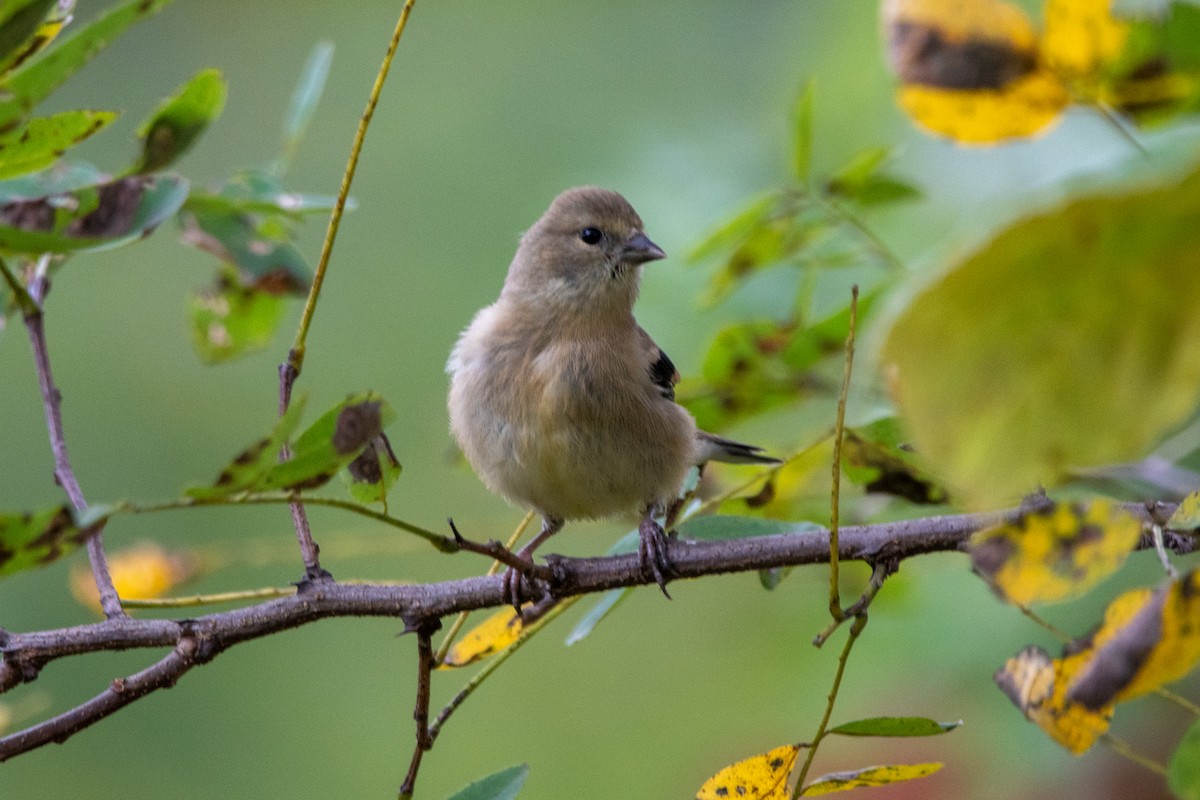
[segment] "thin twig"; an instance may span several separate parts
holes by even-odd
[[[470,612],[463,611],[459,613],[443,638],[434,656],[434,661],[437,666],[444,663],[446,656],[469,616]],[[511,551],[535,517],[534,512],[527,512],[503,546]],[[486,574],[490,576],[496,574],[502,565],[500,561],[494,559]]]
[[[306,350],[306,341],[350,191],[367,131],[415,0],[406,0],[399,17],[357,127],[340,186],[330,217],[318,262],[293,344],[286,360],[279,368],[279,411],[281,416],[289,406],[294,384],[301,372]],[[319,565],[319,547],[314,540],[303,504],[298,500],[289,504],[308,580],[323,580],[331,577]]]
[[[1178,572],[1171,562],[1165,546],[1164,539],[1163,528],[1159,524],[1155,523],[1150,526],[1152,540],[1160,562],[1169,579],[1173,580],[1178,577]]]
[[[813,761],[822,741],[825,737],[836,701],[850,652],[862,631],[867,623],[868,615],[864,612],[855,617],[850,627],[846,642],[840,655],[832,684],[827,699],[826,707],[816,733],[812,739],[802,766],[798,774],[792,794],[792,800],[802,796],[805,782]]]
[[[845,367],[837,407],[833,448],[830,529],[829,539],[830,559],[830,577],[829,610],[835,622],[839,623],[847,617],[841,606],[838,539],[840,512],[840,488],[842,452],[846,408],[853,369],[857,315],[858,285],[853,285],[851,292],[851,301],[849,309],[849,327],[845,345]]]
[[[39,307],[20,280],[19,281],[6,262],[0,258],[0,273],[13,295],[14,301],[24,317],[39,313]]]
[[[460,549],[486,556],[524,574],[529,574],[546,581],[553,578],[553,573],[549,568],[535,563],[530,559],[521,557],[496,540],[489,540],[483,543],[477,543],[462,536],[451,518],[448,522],[456,543]]]
[[[107,689],[92,699],[62,714],[0,740],[0,761],[13,755],[35,749],[49,743],[61,743],[78,732],[157,689],[173,686],[178,679],[194,665],[195,643],[190,639],[182,639],[173,651],[152,666],[126,678],[113,680]]]
[[[198,595],[162,598],[123,598],[123,604],[126,609],[141,608],[177,608],[201,606],[289,596],[297,593],[297,586],[285,586]]]
[[[423,754],[433,746],[429,728],[429,713],[431,682],[431,673],[435,665],[431,639],[432,635],[440,626],[440,620],[424,620],[416,624],[414,630],[418,638],[418,675],[414,717],[416,724],[415,746],[406,777],[399,790],[399,800],[410,800],[414,792],[416,780]]]
[[[898,569],[898,562],[894,560],[877,562],[873,567],[871,576],[867,587],[857,600],[844,610],[844,615],[841,620],[835,619],[830,622],[824,630],[814,637],[813,646],[822,647],[824,643],[846,619],[854,617],[868,610],[871,603],[882,587],[885,580]]]
[[[459,706],[497,669],[543,627],[569,608],[579,598],[571,598],[558,604],[548,611],[535,622],[524,628],[516,640],[503,650],[491,658],[462,688],[443,708],[429,728],[430,739],[435,742],[445,723]]]
[[[367,131],[373,116],[392,62],[405,28],[415,0],[407,0],[402,8],[386,52],[377,74],[367,102],[359,121],[337,196],[330,218],[314,276],[294,341],[286,363],[280,370],[287,369],[287,379],[283,381],[289,397],[292,385],[301,372],[305,355],[307,337],[340,225]]]
[[[1025,616],[1057,638],[1061,644],[1068,644],[1074,639],[1071,636],[1061,629],[1051,623],[1027,605],[1017,603],[1012,604]]]
[[[905,267],[903,262],[878,236],[870,226],[865,223],[854,213],[832,198],[812,195],[821,205],[835,217],[841,220],[853,228],[867,243],[870,248],[885,264],[889,268],[895,271],[903,271]]]
[[[291,504],[295,499],[295,493],[252,494],[200,499],[185,498],[145,504],[127,503],[115,507],[115,512],[126,511],[132,513],[152,513],[203,506]],[[421,537],[443,553],[454,553],[461,549],[453,538],[437,533],[349,500],[326,497],[305,497],[305,504],[336,508],[354,513]]]
[[[1166,700],[1175,704],[1182,708],[1194,716],[1200,717],[1200,706],[1190,700],[1163,687],[1160,687],[1154,692]]]
[[[1100,737],[1102,741],[1114,752],[1165,778],[1168,773],[1166,766],[1138,752],[1130,744],[1109,732]]]
[[[55,467],[55,479],[66,493],[73,507],[80,512],[87,510],[87,502],[75,476],[68,453],[61,413],[62,397],[54,381],[45,333],[42,306],[49,289],[49,281],[43,265],[48,262],[48,256],[44,256],[27,295],[33,309],[23,315],[31,345]],[[86,546],[92,571],[97,587],[101,609],[108,618],[124,616],[119,597],[113,584],[107,564],[102,537],[104,525],[103,520],[92,527]],[[5,270],[7,281],[11,275]]]

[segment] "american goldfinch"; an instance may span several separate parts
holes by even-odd
[[[691,414],[675,402],[676,367],[632,316],[643,264],[666,256],[644,233],[641,217],[621,195],[594,186],[566,190],[522,237],[497,302],[480,310],[456,343],[446,368],[451,377],[448,403],[451,432],[484,485],[513,504],[540,514],[543,528],[517,555],[524,560],[567,521],[639,514],[640,554],[643,568],[663,589],[670,570],[664,532],[655,519],[678,495],[689,470],[710,460],[771,465],[779,460],[760,455],[761,449],[699,431]],[[519,607],[521,578],[511,568],[506,575],[506,594]]]

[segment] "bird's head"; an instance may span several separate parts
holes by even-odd
[[[665,257],[664,252],[644,234],[642,220],[626,199],[616,192],[590,186],[567,190],[558,196],[543,215],[523,236],[505,282],[505,292],[554,308],[564,307],[580,313],[629,312],[637,295],[641,264]]]

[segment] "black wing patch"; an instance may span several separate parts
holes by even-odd
[[[658,386],[663,397],[673,401],[675,397],[674,385],[680,379],[675,366],[669,357],[662,350],[658,348],[658,359],[648,368],[654,385]]]

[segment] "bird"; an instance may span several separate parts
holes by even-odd
[[[446,366],[450,379],[448,406],[451,434],[485,486],[511,503],[541,516],[541,531],[515,555],[529,565],[535,550],[571,520],[639,516],[639,556],[643,574],[655,580],[665,595],[670,568],[666,534],[656,519],[677,497],[690,470],[712,460],[734,463],[779,464],[761,449],[699,430],[692,415],[675,400],[678,369],[632,315],[644,264],[664,258],[667,254],[646,235],[641,217],[621,194],[592,185],[564,190],[521,238],[497,300],[479,311],[457,340]],[[504,595],[520,611],[522,575],[511,566],[505,574]]]

